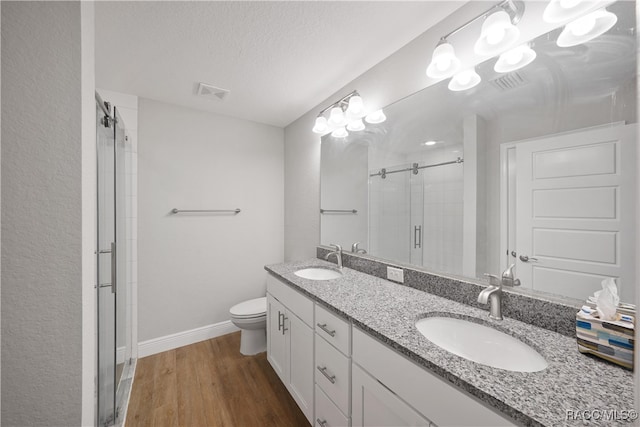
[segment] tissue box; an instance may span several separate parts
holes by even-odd
[[[576,317],[576,327],[578,350],[582,353],[587,353],[617,364],[629,369],[633,370],[634,352],[634,324],[630,322],[618,321],[609,321],[601,320],[592,316],[578,313]]]

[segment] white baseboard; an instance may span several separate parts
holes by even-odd
[[[235,332],[240,330],[229,320],[169,335],[141,342],[138,343],[138,357],[140,358],[166,351],[191,344]]]

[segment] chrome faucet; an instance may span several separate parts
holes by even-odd
[[[339,245],[334,244],[330,244],[330,246],[334,247],[336,250],[327,254],[325,257],[325,260],[329,260],[330,255],[334,255],[336,256],[338,268],[341,269],[343,268],[342,253],[342,247]]]
[[[502,274],[500,278],[491,274],[485,274],[489,279],[490,286],[484,289],[478,296],[478,303],[483,304],[490,303],[490,310],[489,317],[492,319],[499,320],[503,319],[501,311],[502,299],[502,286],[508,286],[512,287],[521,285],[520,279],[515,279],[513,271],[515,264],[511,264]]]
[[[368,252],[364,249],[359,249],[358,246],[361,243],[359,242],[355,242],[357,243],[353,243],[351,251],[353,253],[365,254]]]

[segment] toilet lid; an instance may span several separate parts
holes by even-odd
[[[267,306],[266,297],[263,297],[254,299],[245,301],[234,306],[230,309],[230,313],[232,316],[243,317],[252,317],[261,315],[266,314]]]

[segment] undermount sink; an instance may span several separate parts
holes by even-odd
[[[326,268],[315,267],[311,268],[307,268],[295,271],[294,274],[302,278],[313,280],[329,280],[336,279],[342,277],[342,273],[336,270]]]
[[[536,372],[544,369],[549,365],[546,361],[537,351],[518,339],[490,327],[469,321],[450,317],[427,317],[416,322],[416,326],[420,333],[430,341],[449,352],[478,363],[506,370],[520,372]]]

